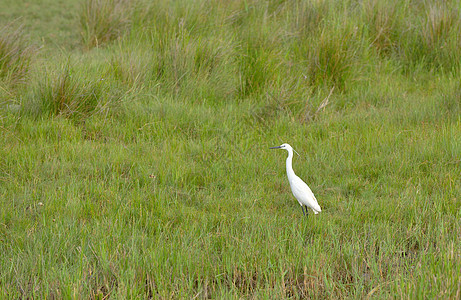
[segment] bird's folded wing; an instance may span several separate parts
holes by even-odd
[[[315,209],[316,210],[320,211],[320,208],[317,201],[313,193],[306,183],[303,181],[298,177],[293,180],[292,187],[293,193],[296,198],[303,203],[308,206]]]

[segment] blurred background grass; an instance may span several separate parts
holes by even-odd
[[[458,1],[258,1],[178,1],[109,0],[0,2],[0,219],[1,256],[0,295],[9,298],[297,298],[458,298],[461,284],[460,203],[460,63],[459,6]],[[294,158],[294,171],[310,185],[323,209],[321,214],[304,219],[290,191],[284,168],[285,155],[267,149],[288,141],[302,156]]]

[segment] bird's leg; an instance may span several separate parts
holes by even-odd
[[[302,210],[304,217],[305,215],[304,208],[305,207],[301,205]]]

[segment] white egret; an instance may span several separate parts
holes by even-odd
[[[304,215],[308,216],[308,208],[313,210],[314,214],[317,214],[322,211],[313,193],[306,183],[295,174],[292,167],[293,149],[290,145],[286,143],[276,147],[270,147],[270,149],[284,149],[288,151],[288,156],[286,162],[286,167],[287,175],[291,188],[292,192],[294,196],[298,201],[301,206]],[[300,154],[295,151],[298,155]],[[305,206],[305,211],[303,210]]]

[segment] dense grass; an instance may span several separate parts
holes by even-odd
[[[88,48],[97,47],[106,43],[113,41],[122,36],[124,31],[128,29],[129,23],[130,7],[129,5],[130,1],[122,0],[88,0],[82,5],[80,17],[80,21],[82,29],[81,35],[83,43]]]
[[[22,28],[15,28],[13,24],[8,24],[1,28],[0,29],[0,82],[3,90],[5,90],[15,86],[23,82],[29,71],[30,65],[33,57],[34,51],[33,47],[27,46],[24,40],[24,34]]]
[[[24,2],[0,3],[0,41],[10,41],[0,45],[0,61],[23,68],[13,77],[14,68],[0,68],[0,295],[4,298],[324,298],[459,298],[461,293],[461,188],[460,179],[461,127],[459,6],[457,2],[363,1],[159,1],[78,0],[53,4],[53,10],[66,17],[54,19],[58,26],[45,26],[49,12]],[[267,148],[287,141],[302,155],[294,159],[294,171],[306,180],[318,198],[323,213],[305,219],[290,191],[284,170],[285,154]],[[30,29],[28,37],[9,24],[21,10],[27,16],[13,23]],[[41,45],[36,58],[28,53]]]

